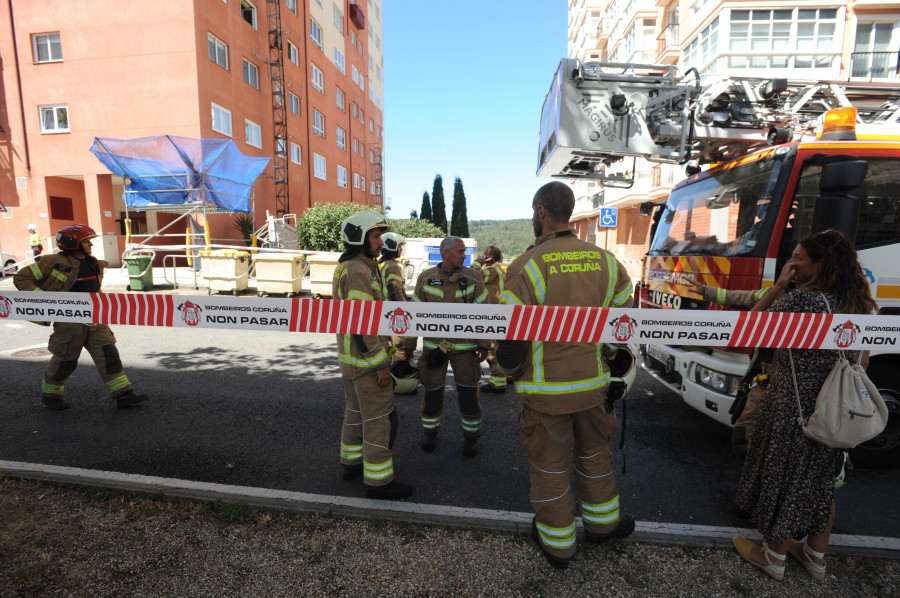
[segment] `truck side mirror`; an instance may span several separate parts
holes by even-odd
[[[849,192],[857,188],[864,182],[869,163],[860,160],[830,162],[824,165],[820,179],[820,196],[817,200],[813,216],[812,233],[828,229],[838,230],[845,234],[851,241],[855,242],[859,220],[860,202],[859,198],[849,195]]]

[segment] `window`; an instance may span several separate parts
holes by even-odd
[[[295,163],[302,164],[302,159],[301,146],[295,143],[291,142],[290,145],[290,160]]]
[[[688,67],[695,67],[702,72],[705,66],[718,52],[717,42],[718,40],[718,16],[710,25],[700,32],[684,49],[684,64]]]
[[[365,80],[364,76],[360,72],[358,82],[360,89],[360,90],[365,91]]]
[[[356,46],[357,42],[357,37],[355,32],[353,31],[351,31],[351,45]]]
[[[313,88],[320,92],[324,94],[324,74],[316,65],[312,64],[311,67],[311,80]]]
[[[359,174],[354,172],[353,177],[353,184],[354,188],[359,188]]]
[[[854,47],[851,56],[851,77],[867,79],[874,78],[891,78],[896,76],[897,70],[895,66],[897,59],[897,51],[891,51],[896,44],[892,44],[892,33],[896,26],[894,22],[869,22],[857,21]]]
[[[213,130],[228,136],[232,137],[232,119],[230,111],[212,102],[212,126]]]
[[[314,153],[314,176],[322,180],[327,180],[327,176],[326,172],[327,170],[327,165],[325,157]]]
[[[369,159],[370,163],[374,164],[374,153],[371,149],[369,152]]]
[[[374,122],[370,117],[369,122],[369,130],[370,132],[374,132]]]
[[[240,0],[240,9],[241,17],[255,29],[257,28],[257,14],[256,7],[248,0]]]
[[[339,149],[346,150],[346,133],[339,125],[336,129],[336,144]]]
[[[292,63],[296,66],[299,66],[299,51],[297,47],[292,43],[288,40],[288,57],[291,63]]]
[[[74,210],[72,197],[49,196],[49,204],[51,219],[74,221]]]
[[[363,176],[361,176],[361,188],[364,189],[366,184],[365,177]]]
[[[209,59],[228,71],[227,45],[226,44],[211,34],[208,34],[208,45]]]
[[[258,148],[262,148],[261,131],[261,127],[257,124],[249,120],[245,120],[245,140],[247,144]]]
[[[243,59],[243,81],[255,89],[259,89],[258,78],[258,69],[256,66],[245,59]]]
[[[336,105],[342,112],[346,112],[345,99],[345,95],[343,91],[338,87],[336,87],[336,94],[335,92],[336,100]]]
[[[39,106],[39,110],[41,122],[41,132],[46,133],[69,132],[69,125],[67,111],[67,105],[62,104],[60,105],[51,105]]]
[[[314,20],[310,18],[310,36],[313,41],[315,45],[322,49],[322,30],[318,23]]]
[[[313,129],[314,133],[324,138],[325,136],[325,117],[320,113],[314,109],[313,112]]]
[[[347,188],[347,170],[345,167],[338,165],[337,168],[337,182],[338,186],[343,188]]]
[[[358,106],[356,103],[352,103],[352,107],[351,105],[352,110],[351,110],[353,118],[358,118]]]
[[[381,72],[381,67],[377,65],[376,65],[375,69],[376,75],[376,79],[380,81],[381,81],[382,77]]]
[[[729,38],[729,49],[741,54],[728,57],[728,67],[769,69],[774,68],[831,68],[833,60],[834,39],[837,23],[835,9],[782,9],[778,10],[731,10]],[[781,52],[775,55],[757,56],[758,52]],[[815,56],[807,53],[820,50],[826,54]]]
[[[32,35],[34,62],[38,63],[47,62],[62,61],[62,56],[60,34],[58,33],[38,34]]]
[[[285,0],[285,5],[295,16],[297,13],[297,0]]]
[[[359,142],[355,137],[352,142],[353,146],[353,153],[359,153]]]
[[[376,35],[375,38],[375,40],[376,48],[380,50],[381,48],[381,40],[380,36]]]
[[[300,98],[296,95],[290,92],[288,93],[289,105],[289,111],[297,115],[300,115]]]
[[[333,8],[334,22],[336,28],[343,34],[343,15],[335,4]]]
[[[379,110],[383,110],[382,101],[380,97],[381,96],[376,96],[375,102],[376,106]]]
[[[286,148],[285,139],[276,137],[275,142],[276,140],[276,154],[281,158],[286,160]]]
[[[376,125],[376,137],[381,138],[382,136],[382,131],[379,125]]]
[[[358,84],[359,76],[359,72],[356,66],[352,66],[351,69],[351,78],[353,82]]]
[[[334,62],[335,66],[339,69],[342,74],[345,74],[345,58],[343,52],[339,48],[335,47],[334,50]]]

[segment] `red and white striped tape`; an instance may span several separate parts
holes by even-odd
[[[286,298],[247,298],[129,293],[56,293],[0,291],[0,320],[22,320],[215,329],[268,330],[307,333],[340,333],[482,339],[530,340],[565,342],[669,344],[699,346],[870,349],[894,350],[900,340],[900,317],[832,314],[626,309],[568,306],[524,306],[397,302],[376,302]]]

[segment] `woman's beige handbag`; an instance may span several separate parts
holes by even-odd
[[[789,349],[789,354],[797,399],[799,416],[798,420],[803,432],[807,437],[832,448],[852,448],[875,437],[885,429],[888,417],[888,410],[879,392],[859,363],[850,364],[842,351],[818,394],[814,412],[807,420],[803,417],[792,356]],[[830,306],[825,298],[830,313]]]

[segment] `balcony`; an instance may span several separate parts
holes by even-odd
[[[657,52],[657,62],[661,64],[677,64],[679,57],[679,50],[680,44],[678,23],[674,23],[666,26],[662,31],[658,37]]]
[[[850,69],[849,80],[865,80],[870,81],[876,79],[895,79],[900,78],[900,52],[853,52],[850,56]]]

